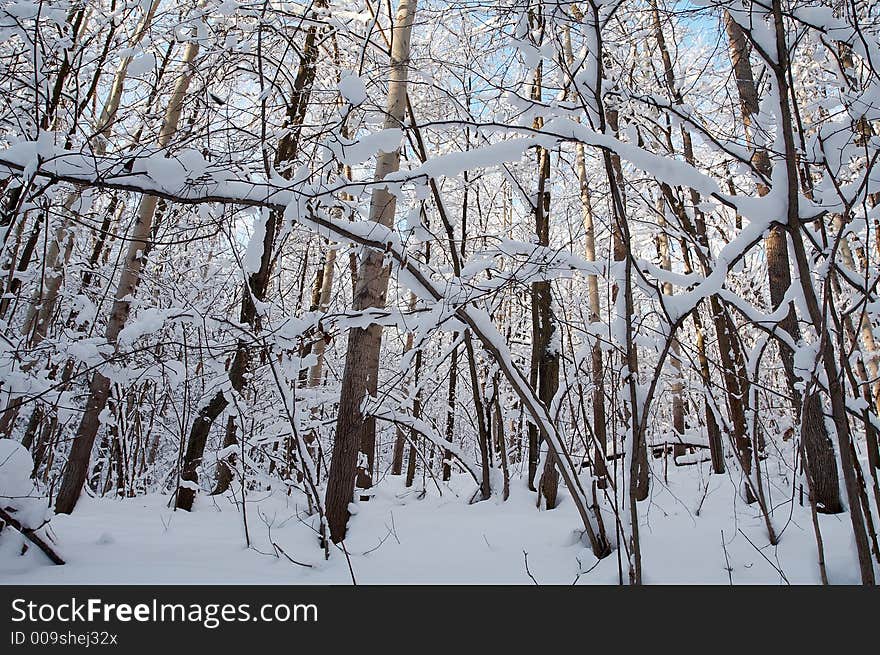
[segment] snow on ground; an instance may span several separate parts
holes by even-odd
[[[67,565],[55,567],[33,548],[22,557],[4,544],[10,530],[0,533],[0,583],[9,584],[227,584],[352,584],[352,572],[357,584],[534,584],[524,563],[539,584],[618,584],[617,552],[598,563],[581,541],[577,512],[562,488],[560,505],[553,511],[536,509],[534,498],[521,481],[513,481],[508,502],[496,498],[469,505],[474,483],[462,475],[443,489],[442,497],[430,479],[422,499],[419,490],[405,489],[401,478],[385,477],[369,502],[358,502],[345,545],[352,567],[338,548],[326,562],[312,528],[305,524],[302,504],[279,492],[251,492],[245,504],[251,547],[246,547],[244,523],[237,498],[200,496],[193,513],[171,511],[168,497],[156,495],[124,500],[83,498],[72,516],[55,516],[51,523]],[[801,507],[781,477],[772,488],[773,522],[782,537],[777,547],[770,546],[756,509],[736,499],[734,481],[726,475],[709,475],[705,464],[669,469],[670,481],[664,486],[662,475],[652,478],[652,498],[640,504],[644,582],[649,583],[786,584],[819,584],[815,541],[808,507]],[[820,516],[830,582],[857,585],[859,573],[848,515]],[[273,541],[291,558],[310,567],[301,566],[274,552]],[[615,528],[610,513],[605,520],[609,532]]]

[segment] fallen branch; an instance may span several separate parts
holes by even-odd
[[[273,541],[271,543],[273,547],[292,563],[296,565],[308,568],[312,568],[312,564],[303,563],[295,560],[288,555],[278,544]]]
[[[35,529],[25,528],[13,517],[4,509],[0,506],[0,519],[4,524],[9,526],[16,530],[35,545],[46,554],[49,559],[56,565],[63,565],[66,563],[43,538],[38,535]]]

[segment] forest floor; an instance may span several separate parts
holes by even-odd
[[[402,478],[384,478],[369,502],[357,502],[344,553],[334,547],[330,560],[324,559],[312,527],[304,522],[302,500],[279,492],[250,492],[246,502],[247,536],[239,496],[200,496],[192,513],[171,511],[168,496],[153,495],[126,500],[83,498],[72,516],[57,516],[50,522],[66,565],[54,566],[34,548],[20,557],[20,543],[0,533],[0,584],[165,584],[169,583],[296,584],[442,584],[573,584],[618,584],[619,578],[617,550],[599,563],[581,540],[576,509],[563,486],[558,507],[551,511],[539,510],[522,480],[512,480],[510,497],[469,504],[475,485],[469,477],[457,477],[440,493],[429,478],[425,493],[404,487]],[[782,534],[778,546],[770,546],[758,510],[737,498],[735,481],[728,475],[709,475],[708,463],[676,468],[670,462],[668,483],[654,475],[650,499],[639,504],[644,579],[646,583],[781,584],[820,583],[816,545],[808,504],[801,507],[783,470],[771,475],[770,495],[775,529]],[[847,514],[820,517],[828,574],[831,583],[858,584],[859,572]],[[615,530],[610,508],[605,518],[609,533]]]

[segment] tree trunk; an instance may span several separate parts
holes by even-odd
[[[71,447],[66,470],[56,501],[56,513],[69,513],[73,511],[87,476],[94,441],[100,425],[100,414],[106,405],[110,389],[110,380],[97,371],[91,379],[87,405]],[[154,215],[159,198],[148,195],[142,198],[118,285],[105,336],[108,342],[117,348],[117,338],[128,318],[130,309],[130,299],[137,290],[143,261],[142,254],[150,242]],[[198,41],[194,40],[188,43],[184,51],[182,73],[173,90],[163,121],[158,140],[158,147],[165,148],[177,130],[185,97],[193,74],[192,64],[199,51]]]
[[[46,256],[47,274],[48,279],[45,284],[45,289],[41,288],[33,296],[23,330],[25,336],[29,335],[31,348],[38,345],[45,336],[56,306],[65,268],[72,252],[75,234],[69,227],[69,213],[82,196],[79,188],[69,195],[64,205],[61,222],[57,229]],[[136,47],[146,34],[161,0],[153,0],[132,38],[129,43],[128,53],[121,60],[114,75],[110,90],[97,123],[93,146],[96,155],[100,156],[106,153],[108,140],[119,108],[129,67]],[[113,214],[113,208],[107,208],[107,217]],[[115,206],[115,200],[110,203]]]
[[[293,96],[288,106],[286,125],[289,131],[280,139],[274,160],[275,168],[295,158],[299,147],[299,127],[305,118],[315,74],[317,27],[312,24],[307,32],[297,74],[293,84]],[[201,464],[211,427],[228,405],[228,401],[223,391],[218,391],[200,408],[191,428],[182,465],[181,480],[191,483],[177,488],[176,508],[191,511],[195,496],[194,485],[198,484],[198,470]],[[265,301],[274,261],[274,243],[283,220],[282,211],[273,208],[266,219],[259,268],[249,275],[244,286],[240,316],[240,322],[256,332],[262,327],[257,305]],[[239,393],[245,388],[245,377],[250,364],[249,341],[243,337],[238,339],[232,364],[229,371],[229,382],[234,391]],[[236,443],[234,422],[228,424],[223,443],[228,446]],[[281,171],[283,177],[289,177],[289,171]]]
[[[331,538],[336,544],[345,538],[348,512],[356,481],[361,488],[368,488],[372,483],[375,443],[375,418],[363,416],[361,406],[366,395],[375,396],[382,336],[382,327],[377,324],[350,329],[326,498],[326,512]],[[400,0],[392,31],[391,70],[385,128],[402,128],[405,113],[411,34],[418,0]],[[384,262],[383,253],[368,249],[364,254],[358,272],[353,304],[355,312],[385,305],[390,269]],[[392,225],[396,207],[396,197],[378,185],[373,191],[370,210],[370,220],[387,227]],[[377,159],[375,178],[379,182],[387,175],[399,169],[400,152],[399,148],[390,153],[380,153]]]
[[[593,386],[592,400],[593,432],[595,441],[593,451],[593,472],[597,480],[597,487],[603,489],[607,487],[608,479],[608,472],[606,464],[607,446],[607,435],[605,399],[605,388],[602,349],[599,339],[595,339],[591,349],[591,374]],[[592,202],[587,175],[585,147],[580,141],[576,145],[576,163],[585,234],[584,243],[584,253],[588,262],[596,262],[596,236]],[[600,322],[601,312],[598,278],[596,274],[589,274],[587,278],[591,324]],[[574,60],[570,32],[566,26],[564,42],[565,58],[569,67],[574,66]],[[572,12],[577,20],[583,20],[583,15],[576,5],[572,5]]]
[[[532,306],[532,358],[531,367],[538,397],[549,408],[558,388],[559,363],[558,330],[553,314],[552,286],[550,281],[538,281],[531,284]],[[537,149],[537,189],[533,210],[538,246],[548,247],[550,243],[550,151],[542,147]],[[549,447],[538,486],[539,500],[543,497],[547,509],[555,509],[559,478],[556,469],[556,458]],[[532,99],[540,103],[542,96],[542,64],[539,64],[535,72],[532,88]],[[537,117],[533,126],[537,131],[543,127],[543,119]],[[536,463],[536,452],[529,460]]]
[[[400,475],[402,472],[404,449],[406,442],[406,434],[403,427],[398,425],[393,449],[391,475]],[[404,354],[408,352],[412,349],[414,341],[414,335],[411,331],[406,334],[406,340],[404,348]],[[417,299],[415,294],[411,292],[409,306],[410,311],[413,311],[416,305]],[[417,356],[417,364],[415,370],[415,383],[418,384],[418,376],[421,360],[420,352]],[[408,473],[406,486],[411,486],[411,481]],[[415,432],[411,438],[415,439]]]
[[[793,401],[795,413],[799,415],[805,454],[809,461],[808,469],[812,478],[810,487],[815,497],[817,512],[837,513],[842,511],[839,490],[839,481],[833,446],[826,430],[821,398],[816,391],[801,401],[802,392],[798,387],[799,380],[794,369],[794,354],[787,348],[779,347],[788,388]],[[742,117],[747,139],[751,143],[753,139],[753,123],[759,111],[759,100],[749,57],[749,45],[742,29],[725,10],[724,16],[725,26],[730,45],[730,54],[739,94]],[[765,247],[771,303],[771,309],[775,310],[781,305],[792,282],[787,239],[784,229],[779,225],[773,225],[765,239]],[[771,175],[771,164],[766,150],[756,148],[752,162],[761,176],[767,181]],[[802,338],[794,310],[792,306],[780,325],[796,344]],[[758,182],[758,193],[763,196],[770,192],[765,183]],[[780,101],[787,106],[787,96]]]
[[[449,381],[448,386],[445,429],[445,436],[447,441],[452,443],[454,439],[455,429],[455,411],[457,388],[458,366],[458,346],[454,346],[450,358]],[[444,454],[442,466],[442,477],[443,481],[449,481],[451,477],[451,461],[452,455],[451,451],[446,450]],[[459,336],[457,332],[453,336],[453,343],[457,342]]]
[[[824,334],[826,327],[812,275],[812,271],[802,236],[803,226],[799,212],[799,190],[796,149],[789,97],[788,75],[789,65],[781,0],[773,0],[772,9],[775,31],[777,63],[772,67],[778,91],[780,126],[784,142],[787,185],[787,222],[790,232],[800,282],[810,319],[818,335]],[[856,468],[860,465],[853,455],[853,445],[845,399],[832,341],[826,334],[821,341],[821,359],[826,376],[841,463],[849,507],[849,512],[859,559],[862,582],[866,585],[876,584],[865,524],[865,514],[870,513],[870,507],[862,505]],[[811,469],[818,463],[807,453],[813,481],[821,480],[833,471],[835,482],[837,471],[831,444],[822,443],[814,444],[821,456],[819,463],[826,468],[824,474]],[[806,434],[804,440],[805,450],[810,449]],[[825,461],[830,451],[831,463]],[[728,16],[728,25],[733,22]]]
[[[598,488],[606,489],[608,473],[605,459],[607,452],[607,437],[603,359],[601,344],[597,338],[591,347],[591,374],[593,386],[592,403],[594,443],[593,466]],[[579,142],[576,147],[576,164],[578,174],[585,232],[585,254],[587,261],[596,262],[596,240],[592,204],[587,179],[584,146]],[[600,322],[601,308],[597,275],[592,274],[587,277],[591,324]]]

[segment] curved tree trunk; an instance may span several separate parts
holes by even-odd
[[[100,426],[100,415],[106,405],[110,390],[110,380],[99,372],[92,376],[86,408],[71,447],[67,465],[56,502],[56,513],[72,513],[87,476],[94,441]],[[117,338],[127,321],[130,309],[130,299],[136,291],[139,284],[144,251],[150,242],[153,220],[158,200],[156,196],[146,195],[141,200],[119,281],[105,335],[108,342],[116,348]],[[165,148],[177,130],[184,102],[193,74],[192,64],[199,51],[198,41],[194,40],[188,43],[184,51],[181,75],[174,88],[164,117],[158,140],[158,147]]]

